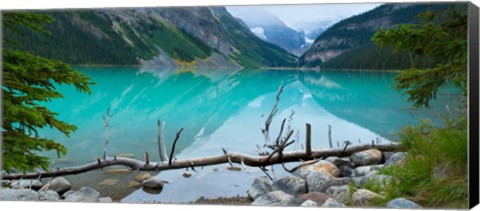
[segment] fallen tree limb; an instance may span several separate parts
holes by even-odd
[[[253,167],[261,167],[288,162],[307,160],[308,157],[305,151],[296,151],[292,152],[283,152],[282,155],[278,155],[267,158],[270,156],[253,156],[241,153],[229,152],[221,155],[191,159],[185,159],[177,160],[169,165],[169,162],[151,162],[147,163],[136,159],[119,157],[112,157],[102,160],[98,160],[84,165],[59,169],[49,172],[42,172],[22,174],[3,174],[2,178],[6,180],[21,179],[34,179],[40,177],[44,178],[49,177],[78,174],[115,165],[123,165],[138,171],[158,171],[191,167],[215,165],[229,162],[247,165]],[[357,145],[353,145],[344,150],[342,148],[328,149],[322,149],[312,150],[310,159],[332,156],[340,156],[338,157],[348,156],[356,152],[365,150],[375,148],[381,151],[396,151],[400,150],[400,145],[395,143],[381,144],[373,146],[369,144]]]

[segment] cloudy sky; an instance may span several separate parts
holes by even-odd
[[[299,5],[295,5],[249,6],[230,6],[226,8],[234,15],[242,13],[243,18],[254,19],[260,19],[264,16],[263,12],[267,12],[276,16],[288,26],[298,31],[305,31],[307,32],[312,29],[317,28],[320,26],[328,26],[342,19],[350,17],[354,15],[362,13],[372,9],[380,5],[381,4],[364,3],[360,4],[319,4]]]

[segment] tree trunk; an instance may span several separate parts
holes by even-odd
[[[22,179],[30,179],[60,176],[77,174],[114,165],[122,165],[127,166],[134,170],[143,171],[157,171],[193,167],[215,165],[229,162],[247,165],[253,167],[261,167],[288,162],[307,160],[307,156],[306,151],[295,151],[293,152],[283,152],[280,158],[278,154],[268,158],[268,155],[260,156],[253,156],[241,153],[229,152],[225,154],[214,156],[199,158],[178,160],[170,164],[167,162],[151,162],[147,163],[139,160],[128,158],[118,157],[108,158],[104,160],[97,159],[97,161],[80,166],[63,168],[50,172],[45,172],[22,174],[3,174],[2,178],[7,180]],[[377,145],[373,147],[369,144],[359,145],[355,145],[348,147],[344,152],[341,148],[329,149],[319,149],[311,151],[311,158],[325,158],[329,156],[336,156],[341,157],[348,156],[356,152],[365,150],[375,148],[381,151],[398,151],[401,145],[394,143]]]

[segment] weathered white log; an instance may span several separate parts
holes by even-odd
[[[231,152],[225,154],[214,156],[200,158],[176,160],[170,166],[168,162],[151,162],[147,163],[136,159],[120,157],[113,158],[109,157],[103,160],[98,159],[94,162],[79,166],[62,168],[49,172],[42,172],[22,174],[3,174],[2,178],[7,180],[20,179],[31,179],[41,177],[43,178],[77,174],[114,165],[123,165],[129,167],[134,170],[141,171],[158,171],[191,167],[215,165],[229,162],[242,164],[253,167],[262,167],[280,163],[307,160],[307,155],[305,151],[296,151],[292,152],[283,152],[281,156],[276,155],[268,159],[269,155],[259,156],[253,156],[246,154]],[[319,158],[324,158],[330,156],[337,156],[339,157],[348,156],[356,152],[368,149],[375,148],[381,151],[396,151],[400,150],[400,145],[395,143],[375,145],[373,148],[371,144],[357,145],[353,145],[349,147],[344,151],[340,148],[330,149],[320,149],[312,150],[310,159]]]

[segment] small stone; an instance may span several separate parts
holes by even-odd
[[[182,176],[186,178],[190,178],[192,175],[192,174],[188,172],[184,172],[183,174],[182,172]]]
[[[53,163],[58,164],[69,164],[73,161],[69,158],[60,158],[53,161],[55,162]]]
[[[382,152],[376,149],[368,149],[370,150],[366,150],[358,152],[355,153],[350,156],[350,160],[357,166],[373,165],[378,164],[380,163],[382,159]]]
[[[60,197],[58,193],[52,190],[48,190],[46,191],[40,191],[38,192],[40,195],[39,199],[42,201],[56,201],[60,200]]]
[[[271,187],[273,183],[272,181],[265,177],[259,177],[254,179],[254,181],[247,192],[250,198],[253,200],[257,199],[258,197],[267,193],[271,191]]]
[[[402,209],[419,209],[423,207],[414,202],[404,198],[397,198],[387,202],[387,208]]]
[[[155,177],[153,177],[146,180],[144,180],[142,184],[143,188],[148,189],[158,190],[162,190],[163,189],[163,185],[168,182],[159,178]]]
[[[133,171],[130,169],[125,167],[121,167],[121,168],[116,167],[114,168],[105,168],[104,171],[105,173],[113,175],[122,175],[131,173]]]
[[[78,191],[76,191],[66,196],[65,201],[70,202],[97,202],[100,195],[100,193],[96,190],[90,187],[83,187]]]
[[[342,166],[339,168],[341,173],[340,172],[342,178],[343,177],[353,177],[355,176],[355,172],[354,169],[353,169],[348,166]]]
[[[331,176],[338,177],[340,176],[340,171],[337,166],[329,162],[324,160],[319,160],[321,161],[313,162],[312,164],[303,166],[293,172],[293,175],[303,178],[306,178],[309,173],[319,172],[322,171],[327,173],[331,175]],[[306,162],[310,162],[312,161],[308,161]]]
[[[33,190],[29,189],[1,189],[0,192],[0,201],[35,201],[39,200],[40,196],[41,195],[37,192]]]
[[[274,191],[280,190],[290,195],[295,196],[306,193],[307,191],[307,184],[305,180],[299,177],[295,176],[291,175],[293,176],[287,176],[273,182],[273,184],[271,190]]]
[[[384,167],[384,165],[372,165],[368,166],[360,166],[355,168],[355,176],[364,176],[370,173],[370,172],[378,170]]]
[[[398,152],[394,153],[388,160],[386,160],[385,164],[386,166],[393,165],[397,165],[401,164],[404,159],[406,158],[406,154],[403,152]]]
[[[353,193],[352,198],[352,204],[355,206],[363,207],[368,206],[371,201],[376,198],[383,198],[383,196],[366,189],[359,189]]]
[[[114,201],[109,197],[100,197],[99,199],[98,197],[98,202],[103,203],[110,203]]]
[[[134,154],[130,153],[120,153],[115,156],[117,157],[132,158],[136,157],[135,156]]]
[[[13,189],[30,189],[30,188],[34,190],[38,190],[43,187],[43,185],[40,180],[34,179],[32,180],[28,179],[26,180],[22,180],[16,181],[12,183],[11,183],[10,187]]]
[[[218,170],[219,172],[219,168],[213,168],[213,171],[217,172]]]
[[[112,186],[118,183],[119,180],[117,179],[105,179],[97,185],[102,186]]]
[[[151,174],[147,172],[142,172],[144,173],[141,173],[137,175],[136,176],[135,178],[136,180],[141,182],[152,177],[152,175]]]
[[[62,194],[67,191],[71,189],[71,185],[69,181],[62,177],[57,177],[42,187],[39,191],[42,191],[53,190],[60,194]]]
[[[282,191],[272,191],[259,197],[252,202],[251,205],[258,206],[289,206],[296,205],[294,197],[291,196],[287,194]]]
[[[318,205],[321,205],[327,200],[331,197],[323,193],[317,192],[311,192],[304,194],[300,196],[297,200],[300,205],[306,201],[310,200],[314,202]]]
[[[141,183],[140,183],[136,181],[131,180],[131,181],[128,182],[128,187],[131,188],[137,188],[141,186]]]
[[[316,207],[319,205],[315,202],[310,200],[307,200],[300,205],[302,207]]]
[[[226,167],[228,169],[226,170],[235,171],[241,171],[241,168],[236,166],[230,166]]]
[[[65,198],[70,194],[74,193],[76,191],[70,190],[68,191],[67,191],[64,193],[63,193],[62,197]]]
[[[351,201],[351,196],[349,192],[349,190],[350,190],[348,185],[345,185],[341,186],[333,186],[329,187],[326,191],[326,194],[330,196],[334,199],[342,203],[349,203],[347,202]]]
[[[322,204],[321,207],[339,208],[348,207],[345,204],[341,203],[334,199],[332,198],[330,198]]]

